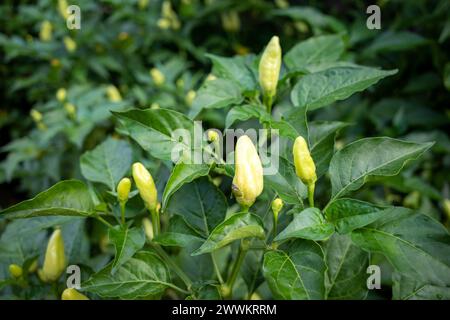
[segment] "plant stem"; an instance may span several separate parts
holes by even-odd
[[[234,264],[230,277],[228,278],[227,285],[229,289],[229,296],[225,298],[227,298],[228,299],[232,297],[233,287],[240,269],[243,262],[246,254],[248,250],[248,246],[246,242],[245,244],[243,239],[240,246],[237,259]]]
[[[151,215],[152,223],[153,228],[154,236],[155,237],[159,235],[160,227],[160,220],[159,213],[155,210],[150,210]]]
[[[164,284],[171,288],[180,292],[187,295],[188,294],[192,293],[191,292],[183,289],[173,284],[169,283],[166,283]]]
[[[275,219],[274,217],[274,221],[273,234],[273,238],[275,238],[277,234],[278,219]]]
[[[314,207],[314,199],[315,183],[309,183],[307,187],[308,191],[308,198],[310,207]]]
[[[214,252],[211,252],[211,256],[215,271],[217,278],[221,285],[222,283],[223,285],[224,281],[221,274],[216,261],[215,257]]]
[[[268,96],[264,95],[263,100],[263,102],[266,107],[267,114],[268,112],[270,115],[272,110],[273,96]]]
[[[173,270],[185,284],[189,291],[192,285],[192,281],[190,279],[179,267],[171,258],[158,244],[152,243],[153,248],[154,248],[165,262],[170,265],[170,266]]]
[[[121,215],[121,219],[122,225],[125,225],[125,204],[127,203],[123,202],[120,202]]]

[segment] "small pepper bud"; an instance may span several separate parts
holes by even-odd
[[[275,96],[278,82],[281,65],[282,57],[282,53],[281,48],[279,43],[279,39],[277,36],[273,36],[264,51],[261,58],[259,65],[259,82],[265,96],[270,97]]]
[[[450,220],[450,199],[444,199],[443,204],[443,208],[448,220]]]
[[[272,203],[271,207],[272,209],[275,221],[278,221],[278,216],[283,207],[283,203],[282,199],[278,198],[277,198],[273,200]]]
[[[240,29],[240,21],[239,14],[234,10],[232,10],[221,14],[221,16],[222,26],[225,31],[231,33],[235,33],[239,31]]]
[[[73,288],[68,288],[64,290],[61,296],[61,300],[90,300],[88,297],[82,294],[75,289]]]
[[[165,80],[165,76],[164,75],[160,70],[156,68],[152,68],[150,71],[150,74],[156,86],[160,86],[164,84]]]
[[[138,162],[133,164],[132,168],[132,172],[133,178],[139,191],[140,195],[144,202],[147,208],[151,211],[155,211],[157,206],[157,190],[153,179],[151,175],[147,169],[140,163]]]
[[[142,224],[144,228],[145,233],[149,241],[152,241],[154,236],[153,227],[151,220],[148,218],[144,218],[143,217]]]
[[[23,275],[23,271],[22,267],[16,264],[12,264],[10,265],[9,266],[9,271],[13,278],[19,278]]]
[[[68,115],[72,118],[76,118],[76,106],[71,103],[68,102],[64,104],[64,108]]]
[[[109,85],[106,90],[106,95],[107,93],[108,99],[112,102],[118,102],[122,101],[122,98],[120,93],[118,89],[113,85]]]
[[[217,131],[213,130],[208,130],[207,134],[208,140],[208,141],[213,142],[218,141],[219,139],[219,133],[218,135]]]
[[[293,153],[295,168],[297,176],[301,179],[303,183],[308,184],[314,183],[317,179],[316,172],[316,168],[313,160],[311,156],[305,139],[301,136],[296,138],[293,148]]]
[[[69,16],[68,11],[67,13],[68,4],[66,0],[58,0],[58,9],[61,16],[62,16],[66,21]]]
[[[196,96],[196,92],[193,90],[189,90],[185,98],[186,104],[189,106],[191,106]]]
[[[63,41],[67,51],[71,53],[74,53],[72,52],[76,51],[77,45],[75,41],[71,38],[67,36],[66,35],[63,39]]]
[[[61,231],[60,229],[56,229],[51,236],[48,243],[44,261],[44,264],[42,269],[38,271],[39,276],[43,282],[52,282],[58,280],[61,275],[65,270],[66,266],[66,260],[64,250],[64,243]]]
[[[117,195],[119,202],[121,202],[123,203],[128,201],[128,199],[131,187],[131,180],[128,178],[122,178],[118,184],[117,189]]]
[[[263,191],[263,170],[260,158],[254,145],[249,137],[244,135],[238,139],[235,150],[235,173],[232,185],[232,191],[238,203],[245,207],[249,207],[254,203],[256,199]]]
[[[42,113],[34,109],[33,108],[30,112],[30,115],[35,122],[38,123],[42,121],[43,117]]]
[[[66,99],[67,94],[66,89],[62,88],[60,88],[57,90],[56,97],[59,102],[64,102]]]
[[[41,40],[41,41],[46,42],[51,41],[52,37],[52,31],[53,27],[51,23],[47,20],[46,20],[42,22],[40,31],[39,36]]]
[[[206,81],[213,81],[217,79],[217,77],[213,74],[209,74],[206,79]]]

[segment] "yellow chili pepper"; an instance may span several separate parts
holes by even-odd
[[[161,86],[165,81],[165,77],[163,73],[158,69],[157,68],[153,68],[150,70],[150,74],[156,86]]]
[[[42,41],[47,42],[51,40],[52,38],[52,33],[53,27],[51,23],[47,20],[46,20],[42,22],[40,31],[39,36],[41,40]]]
[[[59,88],[57,91],[56,96],[58,101],[62,102],[65,101],[67,94],[66,89],[62,88]]]
[[[139,191],[140,195],[144,202],[147,208],[151,211],[155,211],[157,206],[157,190],[153,179],[151,175],[147,169],[140,163],[138,162],[133,164],[132,168],[132,172],[133,178]]]
[[[64,250],[64,243],[61,231],[60,229],[56,229],[51,236],[48,243],[44,261],[44,264],[42,269],[38,271],[39,277],[45,282],[52,282],[58,280],[61,275],[65,270],[66,266],[66,260]]]
[[[244,135],[238,139],[235,150],[235,173],[232,185],[232,190],[237,202],[245,208],[249,207],[254,203],[256,199],[263,191],[263,170],[260,158],[254,145],[248,136]]]
[[[64,290],[61,296],[61,300],[90,300],[88,297],[82,294],[75,289],[73,288],[68,288]]]
[[[23,275],[23,271],[22,267],[16,264],[12,264],[10,265],[9,266],[9,271],[13,278],[19,278]]]
[[[113,85],[109,85],[106,90],[107,95],[109,100],[112,102],[118,102],[122,101],[122,98],[120,93],[118,89]]]
[[[316,179],[317,181],[316,169],[314,161],[310,154],[306,140],[302,136],[298,136],[295,141],[293,148],[293,154],[294,162],[296,173],[303,183],[307,185],[308,189],[309,201],[311,207],[314,203],[313,198],[315,185]]]
[[[131,180],[128,178],[122,178],[117,187],[117,195],[119,202],[127,202],[128,200],[129,195],[131,187]]]
[[[264,51],[259,64],[259,80],[264,96],[272,99],[276,94],[277,85],[281,66],[282,56],[282,51],[280,45],[278,36],[273,36]]]

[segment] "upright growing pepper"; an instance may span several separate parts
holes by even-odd
[[[244,135],[238,139],[235,150],[235,173],[232,185],[232,191],[238,203],[245,208],[249,207],[254,203],[256,199],[263,191],[263,170],[260,158],[254,145],[248,136]]]
[[[277,84],[278,82],[281,65],[282,57],[282,51],[280,45],[278,36],[273,36],[264,51],[261,58],[259,65],[259,82],[264,95],[265,104],[270,112],[273,97],[276,95]]]
[[[307,185],[308,189],[308,193],[310,206],[314,206],[314,199],[313,201],[314,193],[315,183],[317,179],[315,163],[310,154],[306,140],[302,136],[298,136],[295,141],[293,148],[293,154],[294,162],[296,173],[303,183]]]

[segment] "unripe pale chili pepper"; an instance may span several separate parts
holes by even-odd
[[[282,51],[280,45],[278,36],[273,36],[264,51],[261,58],[259,65],[259,80],[264,96],[270,100],[276,95],[276,91],[278,82],[281,65],[282,57]]]
[[[196,96],[196,92],[193,90],[189,90],[185,98],[186,104],[189,106],[191,106]]]
[[[64,102],[66,99],[67,93],[66,89],[62,88],[60,88],[57,90],[56,97],[59,102]]]
[[[118,102],[122,101],[122,98],[120,93],[118,89],[113,85],[109,85],[106,90],[106,95],[107,93],[108,99],[112,102]]]
[[[9,271],[13,278],[20,278],[23,274],[23,268],[20,266],[16,264],[12,264],[10,265],[9,266]]]
[[[129,195],[131,187],[131,180],[128,178],[124,178],[122,179],[121,179],[117,186],[117,195],[119,202],[127,202],[128,200]]]
[[[275,221],[278,221],[278,216],[284,205],[282,199],[278,198],[277,198],[273,200],[271,206],[273,213]]]
[[[142,224],[144,228],[145,233],[149,241],[152,241],[154,236],[153,230],[153,226],[151,220],[147,218],[143,218],[142,223]]]
[[[245,208],[249,207],[254,203],[256,199],[263,191],[263,170],[260,158],[254,145],[248,136],[244,135],[238,139],[235,150],[235,173],[232,185],[232,191],[238,203]]]
[[[160,86],[164,84],[165,80],[165,76],[164,75],[160,70],[156,68],[152,68],[150,71],[150,74],[156,86]]]
[[[157,190],[153,179],[151,175],[147,169],[140,163],[138,162],[133,164],[132,168],[132,172],[133,178],[139,191],[140,195],[144,202],[147,208],[151,211],[156,211],[157,203]]]
[[[58,0],[58,9],[60,14],[63,18],[67,20],[67,19],[69,15],[67,11],[68,5],[67,1],[65,0]]]
[[[298,136],[295,141],[293,148],[293,154],[294,162],[296,173],[303,183],[307,185],[310,205],[312,207],[314,203],[313,198],[314,193],[315,183],[317,179],[315,163],[310,153],[306,140],[302,136]]]
[[[69,116],[70,117],[74,119],[76,118],[76,106],[71,103],[68,102],[64,104],[64,108],[67,113]]]
[[[45,256],[43,268],[37,272],[42,281],[47,282],[52,282],[58,280],[61,275],[65,270],[66,266],[66,260],[64,250],[64,243],[61,231],[60,229],[56,229],[51,236],[48,243]]]
[[[64,290],[61,296],[61,300],[90,300],[88,297],[82,294],[75,289],[73,288],[68,288]]]
[[[46,42],[51,41],[52,37],[52,33],[53,27],[51,23],[47,20],[46,20],[42,22],[40,31],[39,36],[41,40],[41,41]]]
[[[63,39],[63,41],[67,51],[71,53],[74,53],[72,52],[76,51],[77,45],[75,41],[71,38],[67,36],[66,35]]]

